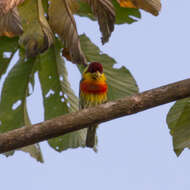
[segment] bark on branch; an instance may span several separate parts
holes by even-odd
[[[109,102],[93,108],[87,109],[82,110],[77,112],[65,115],[40,123],[34,125],[30,127],[24,127],[10,131],[10,132],[0,134],[0,153],[2,153],[29,145],[45,140],[65,134],[70,132],[84,128],[91,124],[97,123],[101,123],[107,121],[127,115],[133,114],[147,109],[167,103],[190,96],[190,78],[182,81],[171,84],[154,89],[150,90],[128,97],[123,98],[116,101]]]

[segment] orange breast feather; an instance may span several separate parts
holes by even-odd
[[[91,81],[85,80],[87,81],[82,81],[80,85],[80,88],[83,93],[99,94],[105,93],[107,92],[107,88],[108,88],[106,83],[104,82],[95,81]]]

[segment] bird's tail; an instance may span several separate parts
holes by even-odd
[[[86,146],[90,148],[95,148],[95,147],[97,143],[96,130],[97,126],[92,126],[88,128],[87,133],[86,142]]]

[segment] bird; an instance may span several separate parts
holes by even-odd
[[[105,103],[107,100],[108,86],[106,82],[106,77],[103,71],[103,67],[101,63],[97,62],[91,62],[84,70],[82,74],[82,78],[80,81],[79,100],[79,109],[82,109],[97,106],[97,105]],[[97,124],[90,126],[88,126],[87,131],[86,142],[86,147],[92,148],[96,151],[97,151],[96,146],[97,142],[97,138],[96,134]]]

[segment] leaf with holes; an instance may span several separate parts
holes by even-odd
[[[17,38],[11,39],[10,39],[6,37],[0,37],[0,45],[1,43],[0,48],[0,78],[1,80],[2,75],[6,72],[12,58],[18,47]]]
[[[68,49],[69,51],[72,62],[78,64],[86,64],[86,60],[84,55],[81,49],[79,40],[75,21],[71,10],[74,5],[73,6],[73,1],[67,0],[50,0],[50,5],[48,13],[49,15],[49,22],[52,29],[52,30],[58,34],[64,43],[64,47]]]
[[[9,73],[3,85],[3,89],[1,94],[0,107],[0,132],[6,132],[13,129],[21,127],[25,125],[27,126],[29,122],[29,119],[27,114],[26,103],[26,99],[28,88],[28,84],[30,80],[31,75],[33,71],[33,60],[27,60],[29,61],[23,60],[25,59],[21,57],[20,59],[15,65]],[[26,152],[29,152],[33,157],[42,162],[42,158],[40,149],[38,144],[25,147],[22,150]],[[7,156],[13,155],[13,152],[7,152],[9,153],[5,154]]]
[[[106,76],[108,85],[108,100],[114,100],[128,96],[138,93],[138,88],[135,80],[129,71],[123,65],[121,68],[117,69],[112,67],[115,66],[116,62],[115,60],[107,55],[102,53],[97,46],[94,45],[85,35],[81,35],[80,37],[81,43],[82,48],[89,62],[93,62],[94,61],[102,63],[102,64],[104,68],[104,72]]]
[[[28,83],[30,79],[30,73],[32,72],[33,64],[32,60],[26,62],[23,58],[20,58],[20,59],[12,69],[9,73],[3,85],[3,89],[1,94],[0,109],[0,119],[1,123],[0,132],[4,132],[18,128],[22,126],[24,126],[24,104],[26,96],[27,86],[28,88]]]
[[[190,98],[186,98],[176,102],[171,108],[167,116],[167,123],[170,130],[170,134],[172,135],[173,139],[173,144],[174,150],[177,156],[179,156],[184,149],[185,148],[190,148]]]
[[[44,112],[46,120],[74,111],[78,110],[78,99],[74,94],[70,86],[69,82],[67,78],[67,72],[65,66],[64,60],[60,56],[60,48],[56,47],[51,47],[48,51],[41,55],[38,61],[40,65],[39,76],[40,81],[43,95],[43,99],[45,112]],[[51,139],[48,141],[51,147],[60,152],[69,148],[76,148],[80,146],[84,147],[85,143],[86,133],[86,129],[81,130],[67,134],[66,135]]]

